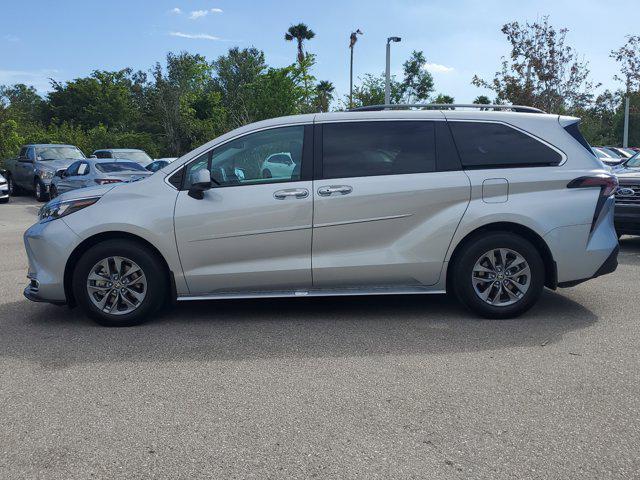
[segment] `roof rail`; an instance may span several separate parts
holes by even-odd
[[[469,108],[485,110],[507,110],[515,112],[534,113],[545,113],[544,111],[533,107],[516,105],[504,105],[482,104],[383,104],[379,105],[364,106],[353,108],[347,111],[353,112],[362,111],[402,110],[409,109],[432,109],[437,110],[459,108]]]

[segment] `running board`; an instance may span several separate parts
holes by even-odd
[[[223,299],[243,299],[266,298],[305,297],[344,296],[377,295],[421,294],[442,294],[447,293],[443,290],[437,290],[426,287],[384,287],[370,288],[321,289],[297,290],[268,291],[248,292],[235,292],[215,293],[203,295],[194,295],[178,296],[177,301],[193,301]]]

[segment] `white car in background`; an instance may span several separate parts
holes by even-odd
[[[262,178],[290,178],[294,169],[296,166],[291,157],[290,153],[286,152],[279,152],[271,155],[265,159],[261,166]]]
[[[7,203],[9,200],[9,190],[8,183],[5,177],[1,174],[0,175],[0,203]]]

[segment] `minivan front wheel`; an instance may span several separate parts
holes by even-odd
[[[75,269],[73,279],[73,290],[75,298],[88,315],[104,326],[117,327],[137,325],[143,322],[161,307],[166,293],[166,276],[157,257],[145,247],[135,242],[123,239],[106,241],[92,247],[81,257]]]
[[[537,249],[526,239],[516,234],[496,232],[477,237],[467,242],[463,250],[453,263],[453,286],[457,297],[467,308],[486,318],[512,318],[525,312],[538,300],[544,287],[545,270],[543,261]]]

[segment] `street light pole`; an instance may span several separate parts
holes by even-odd
[[[390,98],[390,82],[391,78],[390,69],[390,55],[391,47],[390,49],[391,42],[398,42],[402,41],[400,37],[388,37],[386,45],[386,60],[385,83],[385,105],[389,105],[391,103]]]
[[[355,30],[357,31],[351,32],[350,37],[350,46],[349,44],[350,52],[350,83],[349,104],[349,108],[353,108],[353,55],[354,47],[357,41],[357,35],[361,35],[364,33],[359,29]]]
[[[623,148],[628,148],[628,142],[629,120],[629,116],[630,100],[628,92],[625,101],[624,120],[623,143]]]

